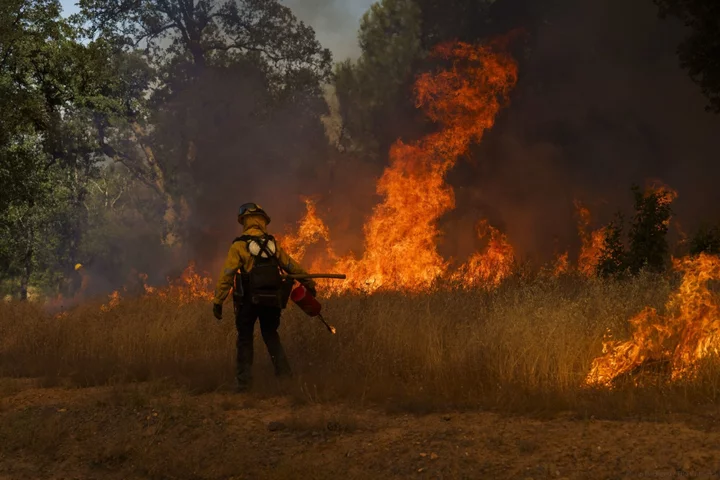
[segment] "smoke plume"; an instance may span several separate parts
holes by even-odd
[[[676,217],[688,231],[702,222],[718,219],[720,192],[714,185],[720,171],[717,154],[720,149],[720,118],[704,111],[705,98],[679,66],[675,51],[686,31],[677,21],[658,19],[656,6],[650,1],[594,0],[579,2],[562,0],[534,26],[518,23],[516,27],[533,27],[530,50],[522,66],[512,105],[502,113],[495,127],[469,161],[458,166],[451,176],[458,195],[458,211],[447,222],[465,227],[470,217],[485,215],[505,229],[516,248],[526,256],[544,254],[577,242],[572,202],[575,197],[587,203],[599,221],[606,222],[618,207],[629,209],[631,200],[629,188],[633,182],[643,185],[648,178],[659,178],[680,192],[675,207]]]
[[[713,221],[720,213],[720,190],[713,185],[720,169],[715,153],[720,150],[720,118],[704,111],[705,100],[678,63],[675,50],[686,30],[673,20],[660,20],[652,1],[596,0],[581,2],[562,0],[530,26],[528,16],[505,19],[509,25],[530,30],[527,57],[521,60],[520,81],[509,106],[500,113],[495,126],[450,173],[448,180],[455,188],[457,208],[440,220],[445,235],[439,249],[444,256],[464,260],[476,247],[474,224],[484,217],[508,235],[520,258],[548,259],[555,252],[579,248],[573,200],[580,200],[590,208],[596,224],[607,222],[617,208],[630,209],[630,185],[658,177],[681,193],[675,207],[676,217],[689,232],[703,220]],[[320,124],[298,126],[299,113],[291,109],[274,114],[272,120],[258,125],[249,105],[259,89],[241,75],[236,82],[231,77],[213,85],[211,78],[205,91],[225,91],[228,102],[219,110],[205,112],[196,122],[209,127],[198,152],[204,163],[193,175],[203,188],[195,200],[191,225],[192,251],[187,254],[214,273],[239,227],[234,223],[237,205],[253,200],[266,207],[273,218],[271,230],[278,234],[301,217],[304,206],[300,196],[316,196],[319,212],[329,226],[339,254],[362,248],[364,218],[378,201],[374,185],[382,169],[322,145]],[[287,1],[297,15],[315,27],[323,44],[333,49],[338,59],[355,51],[359,6],[329,0]]]
[[[364,12],[373,4],[373,0],[284,0],[284,4],[291,8],[297,17],[315,29],[318,39],[326,48],[330,48],[336,60],[341,61],[348,57],[353,58],[357,57],[360,53],[357,41],[357,32],[359,25],[359,20]]]

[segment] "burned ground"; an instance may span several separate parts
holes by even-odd
[[[517,478],[532,479],[716,478],[720,468],[720,426],[716,412],[706,411],[689,415],[635,416],[617,420],[600,420],[568,411],[543,417],[506,415],[478,410],[425,413],[391,413],[366,406],[291,400],[277,385],[275,395],[247,394],[239,395],[224,391],[195,395],[157,383],[80,389],[40,388],[29,381],[3,380],[0,404],[0,479],[238,479],[421,478]]]

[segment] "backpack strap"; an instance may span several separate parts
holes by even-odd
[[[276,258],[277,247],[277,243],[274,237],[269,234],[265,234],[267,235],[260,236],[244,235],[236,238],[232,243],[243,242],[248,243],[251,241],[255,241],[261,249],[258,255],[265,253],[267,256],[267,258]],[[268,245],[270,241],[275,242],[276,248],[276,252],[274,253],[269,250]]]
[[[258,237],[256,237],[249,235],[242,235],[242,236],[235,238],[232,243],[233,245],[238,242],[243,242],[247,245],[249,241],[253,240],[257,240]],[[244,275],[247,273],[242,265],[241,265],[240,269],[237,273],[241,273]]]
[[[270,251],[268,247],[269,242],[272,241],[274,242],[274,238],[270,235],[265,235],[263,240],[264,240],[262,244],[258,244],[260,245],[260,250],[259,254],[265,253],[266,254],[268,259],[272,258],[276,258],[275,257],[276,254]],[[277,244],[276,246],[276,252],[277,250]]]
[[[260,237],[256,237],[248,235],[244,235],[234,239],[232,243],[243,242],[248,242],[248,241],[257,239]]]

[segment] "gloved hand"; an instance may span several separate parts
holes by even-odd
[[[213,313],[214,317],[218,320],[222,320],[222,305],[220,304],[213,304]]]

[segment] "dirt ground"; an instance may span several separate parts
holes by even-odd
[[[4,379],[0,383],[0,480],[41,479],[355,479],[406,478],[431,479],[555,479],[720,478],[720,411],[709,411],[701,415],[610,421],[578,418],[571,411],[545,419],[501,415],[489,412],[447,412],[417,415],[293,400],[289,396],[219,393],[192,395],[163,385],[139,385],[78,389],[37,386],[36,382]]]

